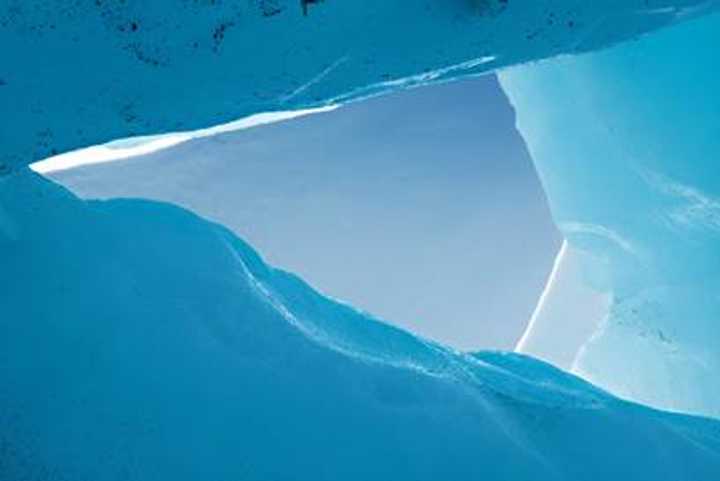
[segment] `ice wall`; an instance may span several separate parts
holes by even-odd
[[[137,200],[83,203],[53,184],[26,173],[0,179],[0,306],[0,479],[11,481],[156,481],[429,480],[647,481],[670,480],[715,481],[720,470],[720,424],[716,421],[663,413],[615,399],[581,380],[528,357],[490,353],[460,354],[381,323],[369,316],[319,295],[293,275],[268,267],[250,247],[223,228],[170,205]]]
[[[69,150],[131,136],[203,128],[259,112],[293,109],[362,97],[384,91],[489,71],[499,66],[571,52],[595,49],[718,7],[718,0],[607,0],[595,3],[584,0],[330,0],[308,3],[306,16],[299,0],[212,1],[208,0],[76,0],[1,0],[0,5],[0,110],[6,118],[0,130],[0,173]]]
[[[577,287],[550,291],[543,322],[536,324],[526,337],[536,340],[522,350],[545,357],[549,341],[568,344],[564,348],[575,353],[572,365],[577,372],[623,396],[666,408],[720,415],[720,349],[720,163],[720,17],[716,14],[601,52],[579,56],[570,56],[505,71],[499,76],[517,111],[519,126],[539,170],[557,222],[583,263],[582,275],[568,273],[601,298],[611,298],[607,311],[596,310],[595,319],[583,319],[599,326],[583,341],[565,336],[566,327],[589,313],[580,306],[570,310],[552,309],[550,305],[572,305]]]

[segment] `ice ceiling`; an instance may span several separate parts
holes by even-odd
[[[4,1],[0,2],[0,104],[2,108],[0,202],[0,306],[0,471],[15,479],[246,479],[250,480],[331,479],[716,479],[720,468],[720,428],[715,421],[662,413],[624,402],[532,359],[511,355],[459,354],[393,329],[312,291],[294,276],[267,267],[250,248],[223,229],[170,206],[141,201],[85,203],[31,174],[24,166],[55,153],[128,136],[200,128],[263,111],[318,106],[566,54],[592,52],[509,69],[501,77],[568,244],[522,348],[573,369],[612,391],[656,406],[719,416],[718,293],[720,215],[718,54],[720,0],[497,1],[443,0],[313,1]],[[588,328],[565,339],[564,330],[576,320]],[[563,348],[565,356],[554,360],[547,338]],[[569,280],[578,288],[568,297],[558,287]],[[582,309],[561,309],[566,298]],[[584,317],[584,296],[593,304]]]
[[[0,6],[0,43],[3,53],[0,68],[0,106],[3,112],[12,112],[12,120],[0,132],[5,169],[43,159],[57,153],[130,136],[201,128],[230,121],[253,113],[306,107],[361,97],[393,89],[490,71],[499,67],[562,54],[597,49],[717,8],[715,0],[610,0],[599,2],[580,0],[404,0],[326,1],[309,3],[305,17],[300,0],[158,0],[151,2],[136,0],[4,0]]]

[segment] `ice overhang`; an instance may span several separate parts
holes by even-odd
[[[248,2],[128,1],[67,2],[62,0],[7,1],[0,9],[0,43],[4,49],[0,69],[0,108],[7,116],[0,133],[0,173],[65,152],[122,138],[201,129],[258,113],[318,107],[418,85],[484,73],[501,67],[563,54],[598,49],[718,8],[719,0],[609,0],[601,2],[574,0],[387,0],[300,2],[296,0],[256,0]]]

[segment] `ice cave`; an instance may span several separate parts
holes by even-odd
[[[121,0],[0,0],[0,284],[0,481],[297,481],[544,480],[713,481],[720,479],[720,299],[720,92],[720,1],[716,0]],[[516,346],[502,350],[462,350],[316,289],[316,282],[277,266],[238,234],[246,221],[268,215],[252,202],[258,190],[244,191],[247,216],[224,218],[182,197],[149,195],[174,175],[183,148],[207,153],[211,142],[231,144],[243,128],[289,118],[314,118],[364,104],[372,112],[383,95],[495,74],[513,110],[518,135],[536,172],[563,244],[547,273]],[[69,171],[87,152],[110,157],[125,149],[145,153],[133,161],[139,170],[164,161],[164,172],[143,187],[115,167],[103,170],[123,189],[99,199],[97,170]],[[380,263],[389,274],[366,282],[387,296],[388,312],[403,307],[401,293],[425,285],[417,264],[394,255]],[[439,193],[454,189],[473,202],[473,177],[455,165],[461,148],[451,143],[429,173]],[[426,228],[421,218],[402,242],[457,242],[458,231]],[[233,179],[199,165],[189,180],[232,192]],[[396,167],[408,191],[406,215],[421,201],[424,181],[412,184],[412,167]],[[280,240],[278,253],[294,243],[324,242],[312,262],[336,241],[328,234]],[[339,165],[368,153],[349,143],[325,155]],[[353,174],[353,167],[326,180],[329,189]],[[449,122],[456,113],[433,106],[428,111]],[[268,226],[263,243],[281,235],[269,219]],[[454,315],[483,305],[454,303]],[[301,156],[314,144],[291,141]],[[448,298],[434,313],[441,320],[453,297]],[[280,142],[281,128],[262,130]],[[318,204],[298,198],[309,213]],[[394,289],[376,279],[396,279]]]

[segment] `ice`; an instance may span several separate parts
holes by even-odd
[[[606,51],[519,68],[502,76],[519,114],[519,124],[539,168],[572,257],[560,259],[554,279],[583,278],[569,298],[610,299],[582,323],[601,326],[576,350],[574,370],[622,395],[666,408],[719,415],[718,241],[720,218],[718,51],[720,16],[697,17],[720,7],[717,0],[563,0],[496,2],[456,0],[393,0],[304,2],[287,0],[240,2],[6,0],[0,4],[0,110],[4,115],[0,143],[0,478],[10,480],[233,480],[253,481],[314,480],[717,480],[720,467],[720,426],[716,420],[668,413],[624,401],[548,365],[520,355],[488,353],[462,354],[390,327],[361,312],[320,295],[295,276],[269,267],[249,246],[226,230],[170,205],[134,200],[85,203],[26,170],[24,165],[58,153],[121,138],[203,128],[261,112],[316,107],[422,84],[453,79],[533,60],[600,49],[685,19],[683,24]],[[562,301],[563,289],[548,289],[544,305]],[[547,326],[544,315],[541,306],[533,326]]]
[[[550,278],[525,331],[515,349],[519,352],[528,353],[545,360],[563,369],[569,370],[573,368],[581,347],[599,329],[609,310],[613,297],[607,292],[598,291],[586,282],[586,271],[588,267],[588,253],[564,242],[555,262]],[[590,264],[594,258],[590,257]]]
[[[541,319],[526,336],[532,341],[521,349],[559,363],[620,395],[665,408],[720,416],[720,349],[719,251],[720,247],[720,99],[717,45],[720,41],[720,16],[714,14],[605,51],[579,56],[570,56],[509,70],[499,76],[518,113],[518,124],[538,168],[556,220],[579,262],[568,262],[558,275],[576,278],[574,285],[553,289],[539,315]],[[594,325],[584,340],[565,335],[567,325],[577,323]],[[548,356],[549,347],[565,343],[563,350],[573,352],[571,363]],[[602,297],[609,299],[606,309],[584,309]],[[584,302],[577,302],[577,289],[587,290]],[[582,271],[569,272],[581,263]]]
[[[546,364],[517,355],[494,353],[461,354],[376,321],[359,311],[321,296],[296,277],[268,266],[250,247],[224,228],[171,205],[133,199],[83,203],[53,184],[27,173],[3,179],[0,202],[16,227],[14,236],[0,235],[0,305],[4,306],[0,324],[0,471],[3,480],[175,480],[240,479],[244,481],[401,479],[406,480],[468,479],[501,480],[715,480],[720,469],[720,425],[717,421],[663,413],[621,401]]]
[[[108,1],[6,0],[0,3],[0,43],[3,57],[0,67],[0,112],[11,114],[13,119],[0,129],[0,173],[63,152],[128,137],[200,129],[261,112],[298,109],[348,101],[392,90],[487,72],[498,67],[564,53],[596,49],[718,7],[719,0],[516,0],[509,2],[490,0],[413,0],[327,1],[310,3],[307,17],[303,15],[299,0],[212,1],[141,0]]]

